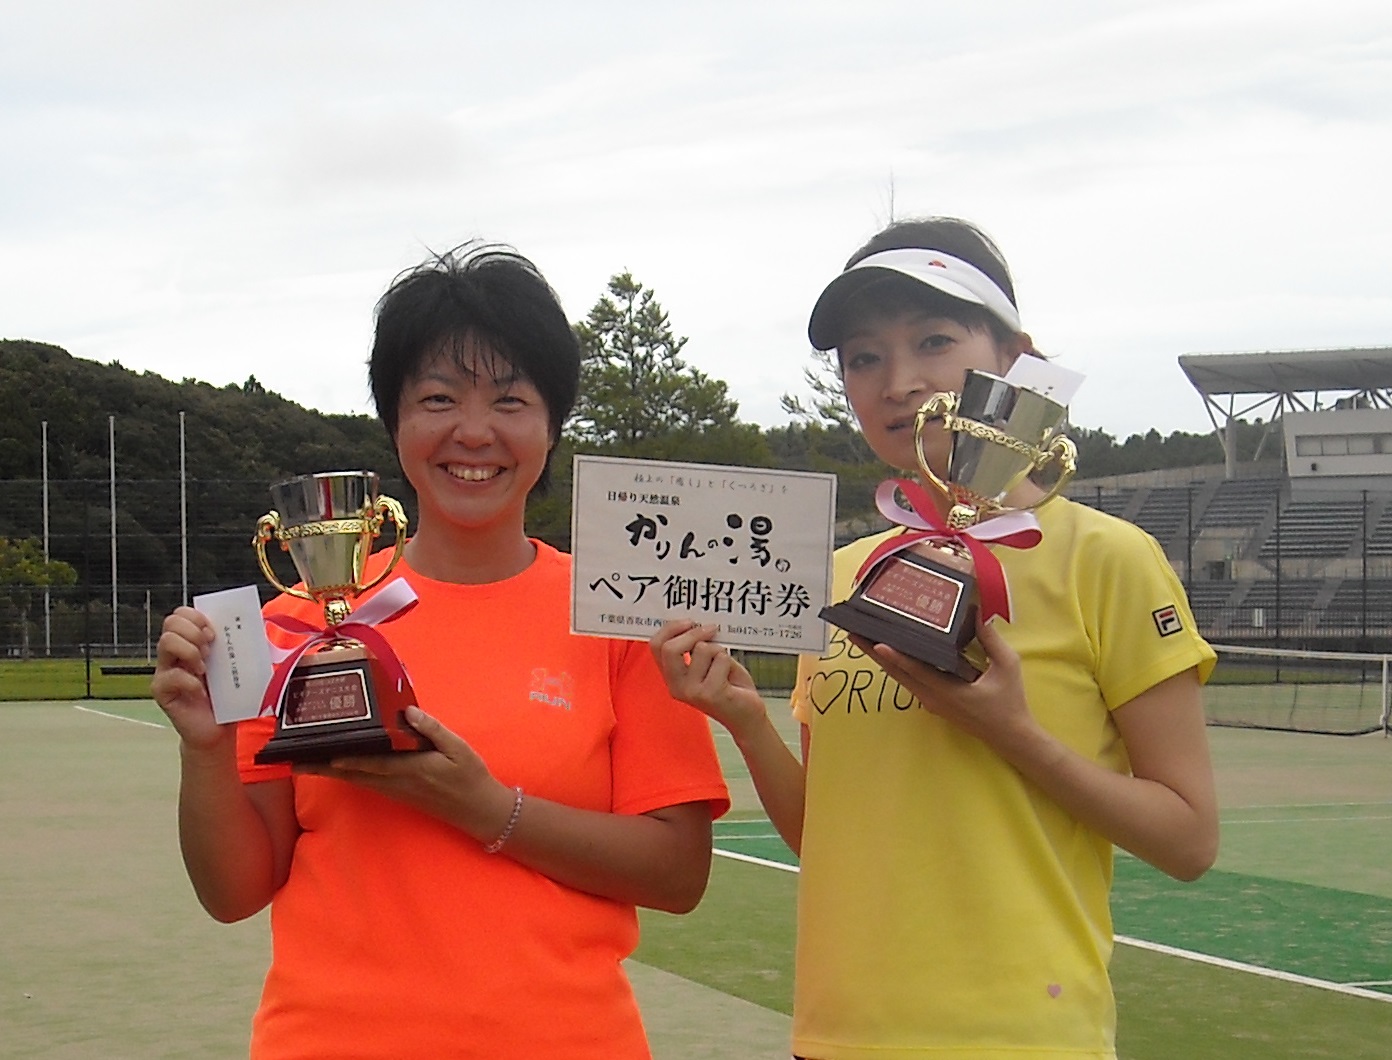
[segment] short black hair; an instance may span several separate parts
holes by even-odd
[[[535,265],[513,248],[503,244],[472,241],[428,259],[396,277],[377,304],[375,334],[369,365],[371,389],[379,418],[395,444],[402,390],[429,359],[444,351],[461,360],[482,345],[537,388],[547,409],[553,444],[537,488],[544,490],[550,482],[550,458],[578,394],[581,348],[557,296]]]

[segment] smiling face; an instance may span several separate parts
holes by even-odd
[[[998,340],[989,330],[972,328],[927,309],[907,309],[895,312],[868,315],[851,324],[838,346],[846,395],[868,444],[880,459],[895,468],[917,469],[914,428],[916,411],[934,392],[960,391],[968,368],[1004,375],[1024,347],[1021,342],[1007,343]],[[950,437],[938,420],[925,426],[922,448],[932,470],[944,476],[951,445]]]
[[[517,539],[523,537],[526,500],[541,476],[552,442],[548,408],[536,386],[518,374],[510,362],[476,342],[466,342],[457,351],[451,347],[423,360],[419,370],[407,380],[399,398],[396,444],[403,471],[417,493],[419,509],[418,537],[426,540],[477,532]]]

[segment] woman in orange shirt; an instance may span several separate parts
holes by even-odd
[[[420,704],[406,718],[434,747],[426,752],[338,760],[318,766],[257,765],[252,758],[272,733],[272,718],[223,727],[214,722],[201,676],[213,631],[200,613],[182,607],[165,621],[152,691],[181,737],[180,839],[198,899],[216,919],[233,922],[271,906],[273,958],[252,1032],[253,1058],[303,1057],[643,1058],[650,1054],[622,962],[637,943],[636,905],[683,912],[700,901],[710,868],[711,820],[729,806],[705,717],[671,698],[644,644],[569,634],[569,558],[524,532],[526,498],[548,476],[549,462],[578,386],[580,350],[552,289],[532,265],[510,248],[482,245],[434,258],[396,280],[379,304],[370,371],[375,403],[418,500],[419,515],[394,579],[408,581],[419,603],[384,630],[409,672]],[[314,606],[281,597],[266,610],[312,618]]]

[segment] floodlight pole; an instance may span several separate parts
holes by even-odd
[[[48,453],[48,421],[44,419],[41,423],[42,451],[42,501],[43,545],[45,566],[44,603],[45,656],[51,656],[51,590],[49,582],[50,542]]]
[[[1194,512],[1193,481],[1186,485],[1186,551],[1184,585],[1186,597],[1191,597],[1193,592],[1193,579],[1192,574],[1193,548]]]
[[[110,522],[111,594],[112,620],[112,637],[113,657],[119,654],[118,605],[117,516],[115,455],[114,438],[114,415],[109,415],[109,476]]]
[[[180,410],[179,415],[180,490],[180,540],[181,562],[181,600],[184,605],[189,605],[188,578],[187,513],[187,490],[185,428],[185,412]]]
[[[1274,629],[1275,638],[1274,645],[1278,650],[1281,646],[1281,634],[1283,618],[1282,608],[1282,550],[1281,511],[1278,497],[1277,517],[1275,525],[1276,556],[1275,599],[1275,611],[1276,617]],[[1275,663],[1275,672],[1278,682],[1280,677],[1280,658],[1278,653]]]

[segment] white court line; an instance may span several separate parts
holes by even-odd
[[[1226,812],[1249,812],[1298,811],[1328,809],[1379,808],[1392,806],[1392,802],[1378,799],[1372,802],[1346,802],[1297,804],[1233,806],[1226,808]]]
[[[717,835],[716,839],[723,842],[753,840],[770,840],[782,838],[776,833],[760,833],[758,834],[733,834]]]
[[[789,865],[775,861],[737,853],[716,848],[712,852],[717,856],[723,857],[733,860],[782,870],[787,872],[798,873],[800,870],[799,866]]]
[[[1119,935],[1114,938],[1117,943],[1227,969],[1245,972],[1264,977],[1376,1001],[1392,1003],[1392,994],[1362,989],[1354,985],[1348,985],[1266,968],[1128,937]]]
[[[1222,826],[1243,825],[1277,824],[1292,825],[1340,823],[1354,821],[1383,821],[1392,820],[1392,813],[1383,815],[1360,815],[1325,817],[1300,817],[1232,820],[1224,818],[1221,822]]]
[[[1125,936],[1118,935],[1114,937],[1117,943],[1209,965],[1366,999],[1392,1003],[1392,994],[1359,988],[1360,984],[1340,984],[1329,981],[1271,969]],[[799,867],[719,849],[715,849],[713,854],[733,860],[798,873]],[[1379,983],[1369,983],[1361,985],[1392,985]]]
[[[164,730],[170,728],[165,725],[128,717],[121,715],[84,706],[80,704],[72,704],[75,710],[99,716]]]

